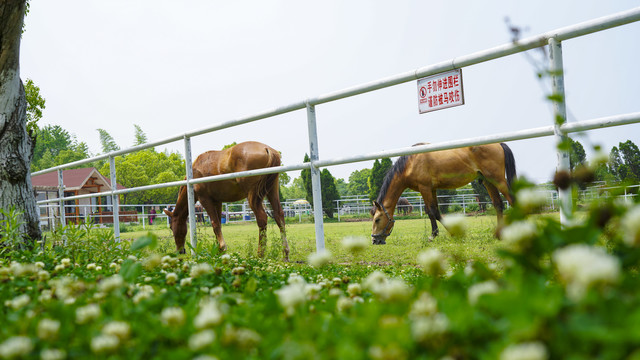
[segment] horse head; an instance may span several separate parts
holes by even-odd
[[[174,216],[174,212],[164,209],[163,211],[169,218],[169,224],[173,234],[176,246],[178,252],[185,253],[185,249],[184,247],[187,229],[186,219],[182,219],[178,216]]]
[[[384,206],[380,205],[377,201],[372,202],[374,206],[371,210],[371,215],[373,216],[372,239],[372,245],[379,245],[386,244],[386,239],[392,232],[395,220],[393,218],[389,213]]]

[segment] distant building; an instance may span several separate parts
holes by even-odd
[[[106,193],[112,190],[110,179],[105,178],[95,167],[87,168],[63,170],[64,197],[95,193]],[[102,196],[65,201],[65,216],[67,223],[80,223],[92,218],[95,223],[101,223],[105,222],[112,223],[112,219],[103,215],[112,214],[112,200],[108,193]],[[58,172],[51,172],[32,177],[32,184],[37,196],[37,201],[58,198]],[[40,211],[41,225],[53,227],[60,215],[58,203],[40,204]],[[122,185],[117,184],[117,189],[125,189]]]

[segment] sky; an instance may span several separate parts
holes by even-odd
[[[87,144],[94,156],[101,152],[98,128],[108,131],[122,149],[134,145],[136,123],[152,142],[398,74],[511,42],[511,35],[505,19],[522,30],[523,38],[640,6],[638,0],[498,1],[325,0],[321,1],[103,0],[32,0],[21,45],[20,69],[22,80],[33,79],[47,103],[39,126],[58,125]],[[435,143],[552,125],[552,109],[545,97],[551,92],[550,80],[537,78],[535,64],[546,65],[543,51],[535,50],[463,68],[465,105],[419,115],[416,81],[316,106],[319,157],[325,159],[397,149],[421,142]],[[565,71],[565,88],[569,122],[640,111],[640,40],[640,22],[562,42]],[[300,164],[309,150],[306,111],[302,110],[192,138],[193,156],[232,143],[252,140],[264,142],[281,152],[284,165]],[[508,142],[514,153],[518,174],[538,183],[550,181],[557,163],[553,137]],[[590,156],[595,145],[607,151],[628,139],[640,145],[640,123],[574,135]],[[327,168],[337,178],[347,179],[353,171],[372,167],[372,160]],[[155,148],[183,153],[182,141]],[[293,178],[299,176],[299,171],[288,173]]]

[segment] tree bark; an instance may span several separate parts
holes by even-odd
[[[39,214],[29,172],[33,148],[33,134],[28,134],[26,128],[26,101],[24,88],[19,73],[19,51],[26,0],[1,0],[0,5],[0,208],[6,211],[13,207],[23,213],[21,228],[22,241],[20,245],[32,247],[35,241],[41,239],[41,232],[39,226]]]

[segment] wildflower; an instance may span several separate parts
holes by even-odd
[[[14,309],[14,310],[18,310],[28,305],[31,300],[29,296],[25,294],[23,294],[18,296],[11,300],[9,300],[7,305]]]
[[[71,260],[68,258],[63,258],[60,262],[61,265],[65,267],[65,268],[70,266],[71,264]]]
[[[8,359],[16,358],[28,355],[32,351],[34,346],[30,338],[25,336],[14,336],[4,341],[0,346],[0,357]]]
[[[223,264],[228,264],[231,258],[232,257],[228,254],[223,254],[220,258]]]
[[[180,284],[181,287],[190,286],[192,283],[192,278],[190,277],[185,278],[181,279]]]
[[[178,275],[176,273],[170,272],[172,273],[167,273],[165,277],[166,283],[169,285],[174,285],[178,279]]]
[[[547,204],[547,197],[544,192],[538,191],[533,188],[526,188],[521,190],[516,194],[516,198],[519,206],[524,210],[528,212],[534,211]]]
[[[370,274],[366,277],[363,283],[364,287],[370,290],[375,293],[377,288],[388,281],[385,275],[381,272],[377,270]]]
[[[195,278],[209,274],[214,271],[213,270],[210,264],[206,263],[199,263],[191,268],[190,275],[190,277]]]
[[[45,318],[41,320],[38,324],[37,329],[37,334],[40,339],[45,340],[52,340],[56,338],[58,334],[60,327],[60,321]]]
[[[517,221],[502,229],[501,235],[505,246],[520,251],[525,250],[531,243],[531,242],[537,233],[537,228],[535,224],[527,221]]]
[[[37,273],[39,269],[33,264],[21,264],[16,262],[12,262],[10,266],[10,269],[14,276],[19,277],[26,276]]]
[[[202,354],[204,355],[199,355],[193,358],[192,360],[218,360],[218,358],[210,355]]]
[[[332,255],[328,250],[324,249],[323,249],[318,252],[317,252],[310,254],[308,258],[308,262],[311,266],[315,268],[319,268],[330,263],[332,259]]]
[[[464,236],[465,232],[466,232],[467,222],[464,215],[459,215],[449,215],[442,219],[442,224],[453,237],[460,237]]]
[[[59,272],[57,271],[61,271],[65,269],[65,266],[61,264],[59,264],[54,267],[54,271]]]
[[[418,254],[417,263],[421,265],[424,272],[429,275],[436,276],[441,275],[447,272],[449,265],[447,260],[442,252],[437,249],[428,249]]]
[[[189,348],[193,351],[197,351],[202,349],[210,345],[214,342],[215,338],[215,334],[213,330],[208,329],[194,334],[190,336],[188,343],[189,343]]]
[[[414,340],[418,342],[424,342],[430,340],[443,334],[449,329],[449,321],[445,314],[437,313],[430,316],[424,316],[416,318],[411,325],[411,332]]]
[[[100,307],[96,304],[88,304],[87,306],[76,308],[76,323],[81,324],[85,324],[92,320],[93,320],[99,317],[101,313]]]
[[[402,279],[390,279],[377,288],[375,292],[379,297],[382,301],[389,302],[403,301],[410,295],[411,291],[409,287],[405,283]]]
[[[136,304],[140,303],[143,300],[150,298],[154,291],[153,287],[149,285],[145,285],[140,288],[138,292],[134,295],[132,301]]]
[[[503,350],[500,356],[500,360],[545,360],[549,358],[547,350],[544,344],[540,342],[537,341],[533,342],[529,342],[509,345],[508,347]]]
[[[194,326],[198,329],[202,329],[217,325],[221,323],[222,319],[222,314],[218,307],[217,302],[209,300],[201,303],[200,310],[194,319]]]
[[[249,349],[253,348],[259,344],[261,340],[260,335],[254,331],[250,329],[244,328],[237,329],[230,327],[228,327],[225,332],[223,341],[226,343],[234,343],[238,346],[243,349]]]
[[[621,221],[621,225],[623,234],[623,239],[626,244],[631,247],[636,247],[640,246],[640,206],[636,206],[625,214]]]
[[[426,292],[422,292],[417,300],[413,303],[411,307],[410,314],[412,317],[427,316],[434,315],[437,311],[437,301],[430,294]]]
[[[296,306],[305,302],[306,300],[305,292],[304,288],[304,284],[294,283],[281,288],[280,290],[274,291],[278,297],[279,304],[285,309],[287,315],[291,316],[294,312]]]
[[[354,297],[359,295],[362,293],[362,289],[361,285],[357,283],[352,283],[354,284],[349,284],[347,288],[347,293],[352,297]]]
[[[124,284],[124,280],[123,279],[120,275],[116,274],[101,281],[98,285],[98,290],[105,293],[109,293],[116,290],[120,289]]]
[[[37,261],[39,262],[35,262],[34,265],[35,265],[37,269],[44,269],[45,265],[43,262]]]
[[[243,275],[245,272],[245,267],[241,266],[240,266],[232,269],[232,275]]]
[[[580,300],[584,295],[588,288],[596,284],[613,284],[617,282],[620,276],[621,266],[619,259],[606,253],[602,248],[598,248],[582,244],[573,244],[555,251],[552,256],[561,277],[567,284],[566,290],[569,297],[574,300]]]
[[[369,244],[369,240],[365,237],[359,236],[347,236],[342,240],[342,244],[345,249],[350,252],[354,253],[358,253],[366,249]]]
[[[98,353],[109,352],[116,350],[120,344],[120,340],[117,336],[113,335],[106,334],[102,334],[95,337],[91,339],[91,348],[94,353]]]
[[[166,326],[180,326],[184,324],[185,318],[185,314],[183,309],[179,307],[170,307],[163,309],[161,315],[161,319],[162,323]]]
[[[217,297],[223,294],[225,289],[220,286],[218,286],[211,289],[210,288],[209,294],[210,296]]]
[[[479,299],[482,295],[495,293],[499,291],[499,287],[497,283],[491,279],[487,281],[483,282],[472,285],[468,290],[468,299],[470,304],[475,305]]]
[[[155,253],[148,257],[143,260],[143,265],[146,269],[151,270],[161,265],[162,263],[162,258],[159,254]]]
[[[40,354],[40,358],[43,360],[64,360],[67,356],[66,351],[58,349],[43,349]]]
[[[96,272],[102,271],[102,266],[98,266],[100,265],[96,266],[95,270],[98,271]]]
[[[339,312],[343,312],[347,311],[353,307],[354,303],[353,299],[352,299],[348,297],[341,296],[338,300],[336,304],[337,309]]]
[[[102,333],[108,335],[112,335],[117,337],[121,340],[125,340],[129,337],[130,333],[130,326],[127,322],[117,321],[111,321],[103,326]]]
[[[303,285],[306,283],[304,278],[295,272],[290,274],[287,280],[287,283],[291,285],[296,284]]]

